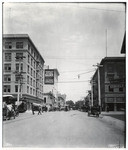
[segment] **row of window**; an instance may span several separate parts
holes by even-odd
[[[5,61],[11,61],[12,59],[12,53],[5,53],[5,57],[4,55]],[[15,61],[16,60],[17,62],[20,58],[20,60],[23,59],[23,53],[16,53]]]
[[[5,49],[12,49],[12,42],[5,42]],[[16,42],[16,48],[19,49],[23,49],[23,42]]]
[[[27,87],[27,93],[32,95],[36,96],[36,90],[28,86]],[[6,92],[10,93],[11,91],[11,85],[4,85],[4,92]],[[43,97],[43,93],[38,91],[37,92],[37,96],[39,97]],[[18,85],[15,85],[15,92],[18,92]],[[20,90],[20,92],[21,92],[21,91]]]
[[[4,92],[11,92],[11,85],[4,85]],[[15,92],[18,92],[18,85],[15,85]],[[21,92],[21,91],[20,90],[20,92]]]
[[[117,72],[117,74],[124,74],[125,72],[125,67],[124,63],[118,63],[120,64],[115,63],[117,64],[109,63],[107,65],[107,71],[108,73],[112,73]]]
[[[11,70],[11,64],[4,64],[4,71],[6,72],[10,72]],[[15,64],[15,70],[18,71],[19,71],[19,64]],[[23,71],[23,63],[21,63],[20,66],[20,71]]]
[[[33,47],[29,45],[31,44],[28,44],[28,45],[28,50],[33,57],[37,60],[38,60],[40,56],[38,56],[40,55],[35,52]],[[23,49],[24,47],[24,42],[20,41],[21,42],[16,42],[16,49]],[[5,42],[5,49],[12,49],[14,45],[12,47],[12,42]],[[29,60],[29,55],[28,57],[28,62]],[[9,57],[9,59],[10,59],[10,58]]]
[[[120,87],[116,88],[109,86],[108,87],[108,91],[111,92],[116,92],[120,91],[118,92],[123,92],[124,91],[124,87]],[[115,89],[116,89],[116,90],[115,91]],[[118,89],[119,90],[117,90],[117,89]]]
[[[43,83],[43,77],[41,76],[39,76],[39,74],[35,72],[36,71],[31,68],[30,68],[29,64],[27,68],[27,73],[31,75],[32,77],[37,78],[38,81],[39,79],[39,82]]]
[[[39,88],[42,92],[43,91],[43,87],[40,83],[39,85],[40,82],[37,82],[31,78],[32,77],[27,76],[27,84],[31,85],[31,86]]]
[[[29,57],[31,56],[29,54],[28,57],[28,63],[31,64],[32,68],[33,66],[35,70],[35,68],[41,73],[39,74],[43,75],[43,69],[39,68],[39,64],[36,65],[36,63],[34,59]]]
[[[28,86],[27,87],[27,93],[32,95],[36,96],[36,90]],[[43,93],[38,91],[37,90],[37,95],[38,97],[42,97],[43,99]]]

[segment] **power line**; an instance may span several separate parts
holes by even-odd
[[[79,74],[78,75],[86,74],[87,73],[94,72],[95,70],[93,68],[93,70],[86,72]]]
[[[59,73],[65,73],[76,72],[87,71],[87,73],[91,71],[94,71],[92,70],[89,71],[85,70],[76,70],[72,71],[64,71]],[[83,73],[82,72],[82,74],[83,74]]]
[[[84,6],[77,5],[78,6],[72,5],[72,7],[77,7],[78,8],[78,7],[83,9],[99,10],[99,11],[113,11],[113,12],[121,12],[121,13],[124,13],[125,11],[121,11],[121,10],[113,10],[113,9],[101,9],[101,8],[95,8],[95,7],[84,7]],[[69,5],[65,5],[65,6],[69,6]],[[76,3],[79,4],[79,3]],[[84,4],[84,3],[83,4]],[[63,5],[64,6],[64,5]]]
[[[76,83],[85,82],[89,82],[89,80],[85,80],[81,81],[60,81],[56,83]]]

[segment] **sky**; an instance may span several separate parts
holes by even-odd
[[[62,94],[67,94],[67,100],[71,100],[76,101],[81,100],[87,95],[87,91],[91,89],[90,81],[97,68],[92,65],[95,65],[101,61],[104,57],[119,56],[125,56],[120,53],[123,39],[125,31],[125,14],[125,5],[122,3],[31,3],[3,3],[3,34],[28,34],[36,46],[38,50],[41,54],[45,61],[45,66],[49,65],[51,69],[57,68],[60,74],[58,80],[58,91]]]

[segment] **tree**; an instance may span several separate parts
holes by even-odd
[[[71,107],[75,106],[74,105],[74,102],[72,100],[68,100],[67,102],[66,100],[66,104],[70,106]]]
[[[84,103],[84,101],[82,100],[78,100],[80,101],[75,102],[75,106],[77,110],[78,109],[82,107],[83,107]]]

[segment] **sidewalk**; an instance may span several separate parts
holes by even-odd
[[[118,112],[112,111],[108,112],[101,112],[100,117],[99,117],[103,122],[108,123],[108,124],[113,126],[113,127],[118,129],[122,131],[123,132],[125,132],[125,121],[120,120],[114,117],[112,117],[112,116],[116,115],[114,116],[119,115],[117,116],[122,115],[122,116],[125,115],[125,112],[121,111]]]

